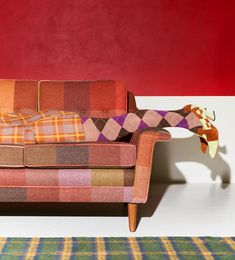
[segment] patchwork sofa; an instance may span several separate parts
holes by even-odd
[[[93,202],[128,203],[129,229],[135,232],[136,226],[137,204],[147,202],[152,163],[153,150],[155,142],[169,141],[171,137],[167,131],[149,128],[145,131],[138,131],[117,142],[92,142],[33,144],[20,145],[0,144],[0,202]],[[48,110],[61,110],[79,112],[80,115],[95,117],[104,117],[117,116],[129,112],[133,112],[137,109],[134,95],[126,89],[124,83],[119,81],[54,81],[6,80],[0,80],[0,112],[9,113],[15,112],[25,114]]]

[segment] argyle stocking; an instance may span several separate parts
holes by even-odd
[[[81,117],[86,141],[111,141],[118,140],[138,130],[146,129],[150,127],[156,127],[160,128],[169,127],[178,127],[187,129],[200,137],[202,151],[205,152],[208,146],[210,156],[214,157],[216,153],[218,145],[218,130],[211,124],[210,120],[214,120],[214,116],[204,109],[192,105],[188,105],[181,109],[172,111],[152,110],[138,110],[134,113],[129,113],[119,116],[108,118],[99,118]]]

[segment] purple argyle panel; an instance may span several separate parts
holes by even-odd
[[[149,127],[179,127],[189,129],[193,129],[196,127],[201,126],[200,120],[196,120],[194,113],[192,116],[192,112],[186,112],[182,110],[170,111],[146,110],[139,110],[134,113],[130,113],[115,117],[109,118],[88,118],[82,117],[83,126],[85,134],[86,141],[110,141],[117,140],[123,137],[140,129],[145,129]]]

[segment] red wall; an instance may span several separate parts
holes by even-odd
[[[129,87],[138,95],[235,95],[235,0],[96,0],[19,0],[0,0],[0,78],[62,79],[122,79],[127,81]]]

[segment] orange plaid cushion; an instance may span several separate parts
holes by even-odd
[[[75,142],[84,141],[85,137],[80,117],[78,113],[59,111],[48,111],[44,112],[40,112],[33,114],[29,115],[25,115],[12,113],[13,114],[0,113],[0,144],[17,144],[19,145],[31,143],[48,143]]]

